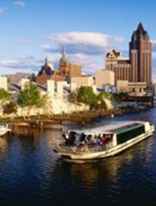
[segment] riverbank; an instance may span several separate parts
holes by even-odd
[[[10,128],[13,130],[17,127],[40,128],[38,129],[60,129],[64,126],[63,125],[79,124],[86,125],[84,124],[97,120],[95,119],[104,118],[112,118],[115,116],[120,116],[128,113],[141,112],[151,108],[132,108],[128,107],[130,108],[115,109],[111,111],[98,110],[94,111],[78,112],[80,113],[65,114],[59,115],[39,116],[23,117],[17,117],[11,118],[7,117],[3,118],[0,119],[0,122],[8,123]]]

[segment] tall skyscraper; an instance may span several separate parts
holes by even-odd
[[[149,36],[147,32],[144,28],[141,22],[139,24],[136,31],[133,32],[130,44],[130,51],[129,49],[130,55],[130,60],[132,68],[132,81],[135,82],[145,82],[147,83],[147,87],[149,87],[151,86],[152,78],[151,69],[152,71],[152,44],[150,40]]]
[[[148,88],[151,88],[152,78],[152,44],[151,42],[148,34],[141,23],[140,22],[137,28],[134,32],[133,32],[129,46],[129,59],[126,59],[120,56],[120,53],[114,50],[113,50],[106,55],[106,69],[109,70],[114,71],[115,75],[115,79],[117,83],[118,80],[127,80],[130,82],[145,82]]]

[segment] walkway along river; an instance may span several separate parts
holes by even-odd
[[[38,205],[94,205],[105,205],[109,206],[114,205],[118,205],[122,206],[129,205],[140,205],[145,206],[156,205],[156,137],[154,136],[138,144],[130,149],[115,157],[103,160],[97,163],[79,165],[62,162],[52,150],[53,141],[60,138],[60,132],[58,131],[47,130],[40,132],[36,130],[32,130],[31,135],[23,136],[7,136],[0,139],[0,205],[27,205],[31,206]],[[112,120],[100,120],[94,124],[103,124],[116,120],[147,120],[156,124],[156,109],[152,109],[145,112],[126,115],[122,117],[117,117]]]

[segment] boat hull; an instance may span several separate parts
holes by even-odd
[[[111,148],[111,149],[106,150],[102,151],[92,152],[76,153],[61,152],[61,150],[56,150],[56,151],[62,158],[65,161],[79,163],[84,163],[90,161],[94,161],[105,158],[117,155],[118,154],[129,148],[138,143],[148,138],[153,135],[155,128],[154,130],[154,126],[151,126],[150,130],[145,133],[134,138],[124,143]]]

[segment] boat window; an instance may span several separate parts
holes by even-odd
[[[146,132],[145,131],[144,125],[140,125],[140,127],[134,128],[133,128],[130,130],[122,132],[118,134],[117,135],[117,143],[120,144],[125,142],[136,137],[137,136],[142,134]]]

